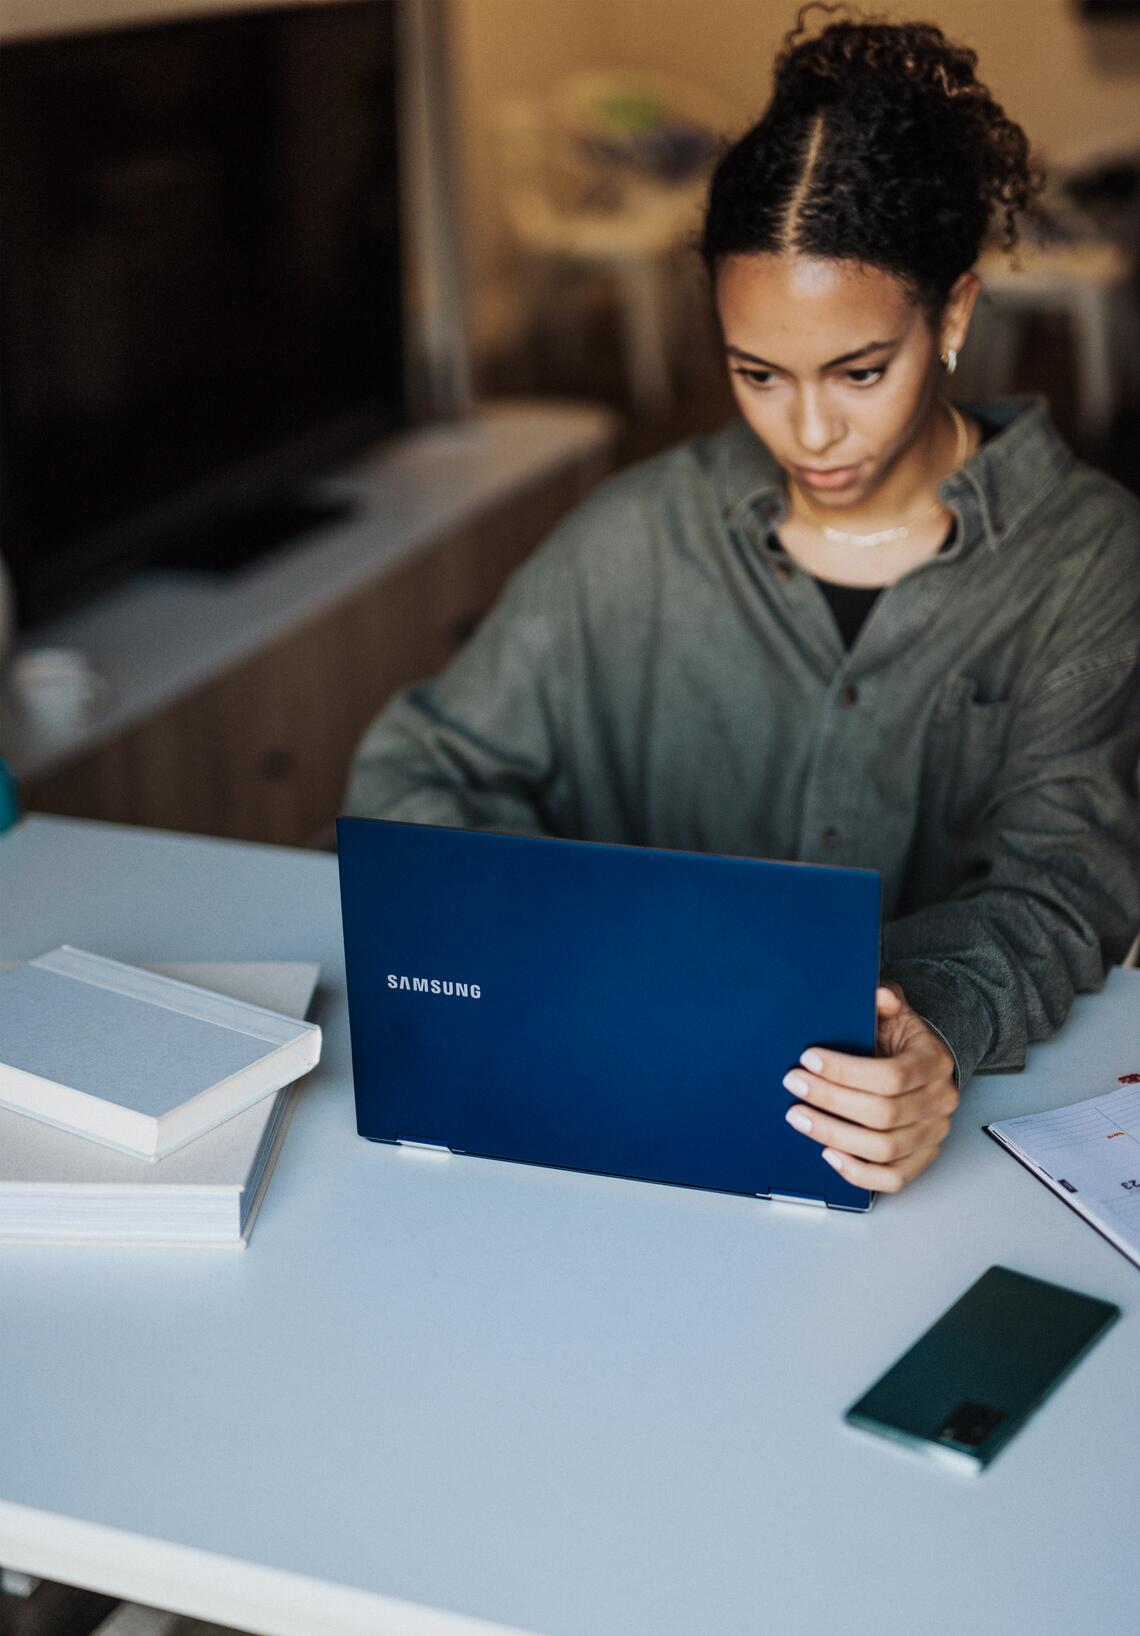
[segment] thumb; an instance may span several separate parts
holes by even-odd
[[[876,989],[876,1008],[879,1014],[889,1017],[896,1016],[902,1009],[904,1002],[902,994],[896,987],[883,985]]]

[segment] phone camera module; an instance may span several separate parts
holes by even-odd
[[[1005,1418],[1004,1412],[989,1406],[972,1402],[964,1402],[959,1405],[947,1419],[937,1433],[937,1440],[964,1449],[976,1449],[994,1428]]]

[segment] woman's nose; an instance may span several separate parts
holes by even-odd
[[[813,392],[800,392],[797,405],[795,431],[800,446],[807,454],[818,455],[839,441],[844,434],[844,429],[838,426],[821,398]]]

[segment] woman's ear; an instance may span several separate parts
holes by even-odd
[[[968,271],[960,275],[949,292],[939,324],[939,354],[944,356],[950,352],[959,353],[964,346],[975,305],[981,289],[980,280],[974,272]]]

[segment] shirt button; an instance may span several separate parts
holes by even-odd
[[[857,687],[852,684],[847,684],[842,689],[840,695],[840,700],[843,706],[848,707],[852,706],[856,704],[859,696]]]
[[[820,839],[825,846],[829,846],[835,842],[838,838],[838,829],[830,825],[823,828],[820,835]]]

